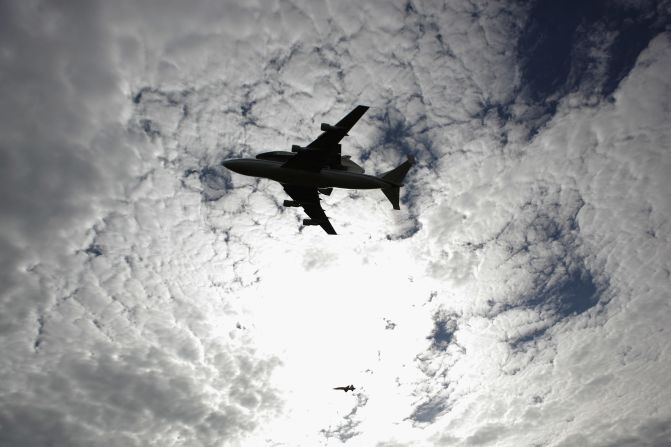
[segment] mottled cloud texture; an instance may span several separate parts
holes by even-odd
[[[669,335],[671,130],[671,6],[669,2],[427,2],[13,1],[0,2],[0,417],[0,446],[226,446],[230,445],[503,446],[662,446],[671,443]],[[412,154],[417,160],[402,191],[402,211],[394,211],[379,191],[334,191],[322,204],[340,235],[329,237],[315,227],[301,228],[302,210],[280,206],[286,195],[277,183],[232,174],[221,165],[222,160],[308,143],[318,135],[320,122],[335,122],[359,103],[372,107],[343,142],[343,150],[372,174],[387,171]],[[352,383],[355,393],[331,390]]]

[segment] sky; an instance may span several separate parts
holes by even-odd
[[[671,306],[671,129],[671,1],[658,1],[317,1],[0,0],[0,445],[7,446],[657,446],[671,446]],[[339,235],[328,236],[318,227],[302,227],[303,210],[280,205],[287,197],[278,183],[230,173],[221,162],[309,143],[319,134],[320,122],[335,123],[359,103],[371,107],[343,142],[343,151],[373,175],[390,170],[411,155],[417,160],[401,191],[401,211],[394,211],[381,192],[336,190],[321,203]],[[357,389],[347,393],[331,388],[351,384]]]

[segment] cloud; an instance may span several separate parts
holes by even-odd
[[[333,429],[330,428],[321,430],[321,432],[327,439],[335,437],[339,439],[343,443],[345,443],[359,434],[356,430],[359,424],[355,419],[358,409],[366,405],[368,399],[363,394],[359,393],[357,396],[357,403],[349,413],[343,417],[344,421],[341,425]]]
[[[444,304],[467,315],[460,324],[458,340],[467,353],[443,373],[446,378],[432,388],[438,394],[446,381],[451,385],[450,402],[456,402],[445,420],[456,422],[476,413],[483,424],[505,425],[519,442],[545,442],[541,430],[521,427],[490,409],[498,406],[515,413],[515,399],[497,400],[498,391],[477,391],[465,396],[464,389],[476,389],[480,386],[513,386],[524,394],[535,390],[539,396],[549,392],[539,408],[546,425],[564,416],[570,417],[572,429],[562,429],[576,443],[582,434],[589,433],[589,439],[608,439],[614,432],[611,424],[595,431],[586,422],[599,414],[604,405],[616,405],[615,391],[624,368],[618,355],[609,357],[596,353],[616,351],[626,345],[648,350],[648,338],[626,327],[639,317],[656,328],[662,321],[646,312],[660,311],[655,296],[665,296],[663,283],[640,283],[636,265],[642,266],[642,246],[654,262],[646,264],[661,273],[667,269],[659,257],[667,248],[652,248],[654,237],[644,222],[650,214],[634,211],[642,199],[653,209],[667,209],[657,192],[665,181],[659,170],[648,164],[667,138],[653,115],[659,101],[648,95],[654,93],[665,99],[668,87],[657,84],[656,75],[668,59],[668,37],[663,35],[654,40],[615,96],[615,103],[576,112],[569,101],[530,148],[538,151],[536,155],[528,154],[515,165],[517,185],[502,187],[501,201],[507,200],[503,191],[533,189],[547,180],[534,179],[533,170],[556,182],[573,186],[547,195],[537,190],[531,194],[542,202],[532,205],[518,194],[518,204],[501,214],[487,217],[499,230],[474,240],[466,247],[477,247],[483,258],[474,274],[481,284],[468,287],[454,281],[464,292],[444,291],[453,298]],[[648,373],[637,388],[638,397],[627,393],[632,416],[654,400],[659,363],[640,360]],[[480,373],[486,371],[484,356],[499,356],[501,375],[467,379],[463,373],[478,364],[467,362],[471,355],[481,356]],[[542,384],[545,374],[555,378],[578,373],[582,379],[565,381],[563,391]],[[648,130],[646,141],[623,137],[635,121]],[[475,431],[455,437],[466,444],[485,432]],[[447,250],[464,250],[463,241],[446,239]],[[614,316],[614,309],[632,305],[639,309]],[[469,328],[490,339],[488,344],[475,344],[476,336]],[[488,316],[489,305],[508,310]],[[499,277],[496,289],[481,283]],[[427,355],[428,364],[440,365],[440,359]],[[449,280],[456,275],[446,268],[441,273]],[[545,370],[543,362],[552,360],[554,367]],[[482,210],[473,221],[486,220]],[[513,342],[508,349],[495,342]],[[641,102],[649,104],[644,113],[639,106]],[[481,316],[492,318],[491,323],[480,321]],[[527,210],[531,210],[532,220],[525,217]],[[492,399],[499,404],[479,403]],[[536,413],[526,409],[526,418]],[[623,177],[612,173],[627,171]],[[488,295],[490,301],[478,301]],[[636,424],[630,418],[625,424]]]
[[[669,273],[668,116],[670,53],[666,4],[620,2],[602,12],[594,2],[554,12],[548,1],[516,6],[503,2],[433,5],[421,2],[378,2],[361,5],[284,2],[272,5],[201,1],[193,4],[146,2],[48,4],[5,1],[0,8],[2,93],[0,227],[0,335],[3,345],[0,420],[3,445],[245,445],[260,444],[315,445],[326,437],[353,445],[458,445],[575,443],[660,445],[667,436],[669,415],[664,334]],[[320,122],[333,122],[359,102],[373,107],[344,142],[346,151],[370,173],[386,172],[410,154],[418,159],[404,186],[402,212],[394,212],[381,193],[335,191],[323,201],[340,233],[336,240],[300,226],[301,213],[279,206],[284,193],[278,185],[229,173],[221,161],[312,141]],[[355,405],[330,389],[340,383],[353,383],[361,393]]]
[[[159,443],[182,438],[193,438],[203,445],[218,445],[220,439],[234,439],[254,428],[256,423],[254,413],[277,405],[277,401],[264,387],[274,362],[259,363],[239,355],[220,354],[219,367],[221,371],[209,379],[203,370],[188,368],[157,348],[126,350],[121,356],[106,354],[110,346],[97,346],[99,354],[61,356],[53,369],[49,362],[39,361],[47,368],[29,374],[20,388],[4,398],[2,415],[3,443],[19,442],[23,445],[44,445],[50,443],[74,445],[143,445],[147,442]],[[230,382],[230,386],[216,389],[203,389],[202,380]],[[32,421],[28,431],[24,417]]]

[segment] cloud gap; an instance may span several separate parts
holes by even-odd
[[[517,42],[517,52],[521,75],[518,100],[525,105],[524,111],[515,118],[519,121],[526,121],[529,126],[528,140],[533,138],[538,132],[555,114],[559,103],[564,96],[578,92],[585,98],[606,98],[611,95],[634,66],[637,58],[655,36],[664,31],[669,22],[669,12],[662,8],[655,8],[644,2],[640,4],[594,0],[587,1],[573,0],[559,4],[550,0],[538,0],[530,8],[527,20]]]
[[[598,274],[587,268],[577,217],[584,204],[579,192],[572,190],[562,190],[557,185],[540,184],[533,188],[534,198],[526,202],[521,208],[522,214],[506,225],[496,240],[505,244],[510,257],[504,262],[525,270],[530,277],[529,285],[516,296],[504,297],[502,301],[490,300],[489,318],[508,312],[526,309],[534,311],[540,319],[532,325],[521,329],[521,334],[507,340],[513,349],[518,349],[544,336],[552,326],[565,319],[581,315],[599,304],[605,285],[603,279],[596,279]]]
[[[449,314],[439,311],[434,314],[433,319],[434,326],[430,335],[425,338],[431,341],[431,349],[438,351],[446,351],[449,346],[452,342],[455,333],[458,329],[458,322],[456,314]]]

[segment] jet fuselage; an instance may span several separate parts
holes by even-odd
[[[323,188],[332,187],[350,189],[373,189],[388,188],[395,185],[378,177],[349,171],[324,168],[318,172],[284,167],[282,162],[247,158],[227,160],[223,164],[226,168],[243,175],[267,178],[285,184]]]

